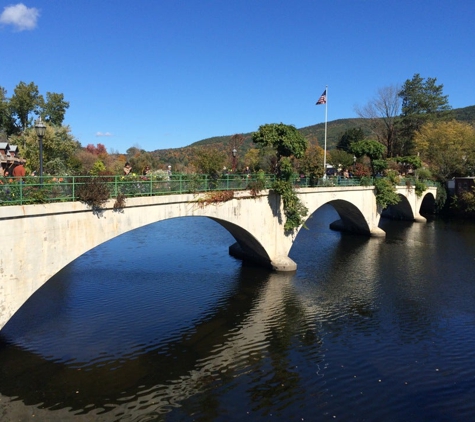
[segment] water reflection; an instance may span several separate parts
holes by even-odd
[[[206,219],[193,226],[182,220],[149,228],[92,251],[49,282],[3,330],[0,345],[0,417],[9,420],[48,420],[52,421],[239,420],[320,420],[337,418],[341,420],[472,420],[475,406],[469,399],[475,392],[475,284],[473,280],[475,241],[466,235],[474,230],[471,225],[462,230],[439,220],[423,224],[383,221],[386,239],[372,239],[330,231],[327,224],[335,219],[331,209],[324,209],[308,222],[309,230],[300,231],[290,256],[299,264],[296,274],[278,274],[242,264],[227,254],[227,247],[234,242],[219,225]]]
[[[172,339],[155,347],[142,345],[142,350],[135,350],[133,354],[113,358],[93,358],[89,362],[78,364],[75,358],[71,362],[41,356],[16,345],[4,342],[0,350],[0,391],[3,396],[18,398],[26,405],[37,409],[28,411],[40,414],[42,409],[69,409],[74,413],[89,412],[97,417],[107,411],[107,418],[138,418],[142,416],[166,413],[189,398],[207,396],[208,392],[232,383],[234,378],[244,375],[251,376],[250,400],[257,403],[258,410],[266,406],[263,397],[268,395],[271,407],[282,400],[290,400],[299,384],[298,372],[290,371],[291,363],[286,359],[296,327],[302,326],[303,349],[299,351],[313,362],[319,362],[318,349],[319,339],[308,313],[292,291],[293,274],[275,274],[257,268],[244,266],[240,269],[236,286],[225,299],[220,300],[219,306],[207,311],[204,317]],[[70,413],[60,412],[58,418],[62,420]]]

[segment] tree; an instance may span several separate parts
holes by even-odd
[[[43,97],[39,94],[38,87],[32,82],[28,85],[21,81],[14,89],[14,93],[9,103],[12,116],[17,120],[16,124],[18,129],[24,132],[28,126],[29,120],[32,113],[38,115],[40,114],[40,109],[44,103]]]
[[[360,117],[365,119],[371,131],[378,141],[386,147],[387,157],[392,157],[400,153],[397,143],[397,121],[401,108],[400,87],[393,85],[378,89],[376,97],[371,100],[368,104],[362,107],[357,107],[356,112]]]
[[[348,151],[351,143],[360,141],[364,139],[364,133],[363,129],[354,127],[356,128],[347,129],[341,136],[337,144],[336,148],[344,151]]]
[[[402,99],[401,118],[400,122],[402,141],[402,155],[410,155],[412,151],[414,136],[417,131],[426,123],[430,121],[443,120],[448,120],[452,118],[451,107],[448,102],[448,96],[443,94],[443,85],[436,85],[436,78],[428,78],[425,80],[419,74],[415,74],[411,80],[407,79],[398,95]]]
[[[107,150],[105,146],[103,144],[99,143],[98,143],[96,147],[94,144],[89,144],[86,146],[86,150],[90,153],[98,156],[105,155],[107,155]]]
[[[324,173],[323,166],[323,162],[324,150],[318,145],[310,145],[307,149],[303,157],[298,161],[299,169],[305,176],[310,178],[310,184],[317,184],[318,179],[322,177]]]
[[[350,152],[354,154],[357,158],[365,156],[369,158],[371,162],[371,166],[373,175],[375,174],[374,161],[382,158],[385,151],[385,147],[377,141],[373,140],[365,140],[356,142],[351,145]]]
[[[258,130],[252,134],[252,141],[263,151],[269,151],[270,147],[274,152],[274,159],[268,155],[268,159],[273,170],[282,180],[291,180],[293,173],[293,169],[291,163],[291,157],[299,158],[303,157],[308,146],[308,140],[292,125],[281,124],[269,124],[261,125]]]
[[[12,134],[14,130],[14,122],[11,116],[10,107],[9,102],[7,98],[7,92],[4,88],[0,87],[0,131],[4,132],[8,135]]]
[[[105,172],[106,171],[106,167],[102,161],[103,160],[98,159],[94,164],[92,168],[89,173],[92,175],[99,175]]]
[[[208,174],[213,177],[217,177],[221,172],[223,167],[226,160],[226,156],[225,152],[216,149],[212,147],[208,148],[199,148],[196,153],[194,160],[194,165],[204,174]]]
[[[334,149],[334,150],[329,151],[330,155],[328,162],[331,164],[335,167],[341,166],[348,169],[354,164],[353,153],[350,154],[350,153],[343,150]]]
[[[255,148],[250,148],[246,153],[244,157],[244,164],[250,168],[252,172],[259,170],[259,150]]]
[[[416,148],[421,154],[422,160],[428,163],[432,172],[440,182],[444,182],[455,176],[462,176],[473,175],[475,170],[475,130],[471,125],[453,120],[449,122],[427,122],[415,135],[414,141]]]
[[[253,142],[260,147],[271,146],[276,152],[278,162],[281,157],[288,157],[293,156],[296,158],[301,158],[304,154],[308,146],[308,142],[298,130],[292,125],[281,124],[266,124],[259,127],[258,131],[253,133],[252,138]]]
[[[77,163],[73,160],[77,151],[80,147],[80,143],[71,135],[69,126],[53,127],[46,123],[46,132],[43,141],[43,160],[45,172],[53,174],[57,171],[61,170],[62,174],[72,172],[73,168],[76,168]],[[39,170],[39,151],[38,138],[33,128],[28,128],[22,135],[12,138],[18,143],[22,142],[24,146],[23,156],[27,161],[27,166],[30,171]],[[58,166],[57,162],[63,163],[63,166]],[[51,162],[50,166],[47,164]]]
[[[46,103],[45,103],[41,114],[43,119],[44,120],[56,126],[61,126],[64,120],[65,115],[66,111],[69,107],[69,102],[64,101],[64,95],[59,93],[55,93],[47,92],[46,97]]]

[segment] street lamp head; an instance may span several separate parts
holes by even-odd
[[[237,153],[237,150],[234,148],[233,147],[232,153],[233,157],[235,157]]]
[[[354,154],[353,159],[354,164],[355,163],[357,159],[357,158]]]
[[[44,136],[46,131],[46,127],[44,123],[42,122],[41,117],[35,122],[35,129],[37,136],[41,138]]]

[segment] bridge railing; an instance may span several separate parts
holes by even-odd
[[[198,174],[173,174],[170,178],[157,173],[145,176],[43,176],[42,180],[38,177],[13,178],[9,177],[0,179],[0,205],[22,205],[38,203],[59,202],[68,202],[81,200],[77,192],[92,178],[100,179],[106,184],[110,194],[110,198],[116,198],[120,193],[126,197],[167,195],[172,194],[196,193],[217,190],[247,190],[257,187],[261,189],[270,189],[275,179],[275,175],[265,175],[261,173],[251,174],[224,174],[218,177]],[[294,181],[294,187],[316,187],[373,185],[374,180],[370,178],[348,178],[338,177],[318,178],[303,177],[296,175]],[[409,186],[414,183],[414,179],[401,179],[398,184],[402,186]],[[435,182],[423,181],[428,186],[435,186]]]
[[[79,192],[82,186],[86,185],[91,179],[101,179],[107,187],[111,198],[116,198],[120,193],[126,197],[143,196],[153,196],[174,194],[195,193],[217,190],[246,190],[251,188],[253,182],[260,180],[261,189],[269,189],[275,179],[275,175],[247,174],[231,174],[214,177],[206,175],[175,174],[169,177],[158,174],[153,174],[145,176],[43,176],[42,180],[38,177],[30,177],[19,178],[9,177],[0,179],[0,205],[22,205],[38,203],[59,202],[68,202],[80,200]]]

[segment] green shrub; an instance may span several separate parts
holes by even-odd
[[[372,178],[369,176],[362,176],[360,179],[360,185],[363,186],[371,186],[372,184]]]
[[[303,217],[307,216],[308,210],[301,202],[297,196],[290,181],[278,180],[273,183],[272,188],[275,192],[281,196],[283,203],[284,212],[286,219],[284,226],[284,231],[291,231],[301,226],[304,222]]]
[[[420,197],[427,188],[426,184],[418,180],[417,179],[414,183],[416,195],[419,197]]]
[[[383,208],[383,209],[390,205],[396,205],[400,200],[400,198],[396,191],[395,186],[389,179],[385,178],[379,178],[375,180],[376,196],[376,200],[377,204]]]

